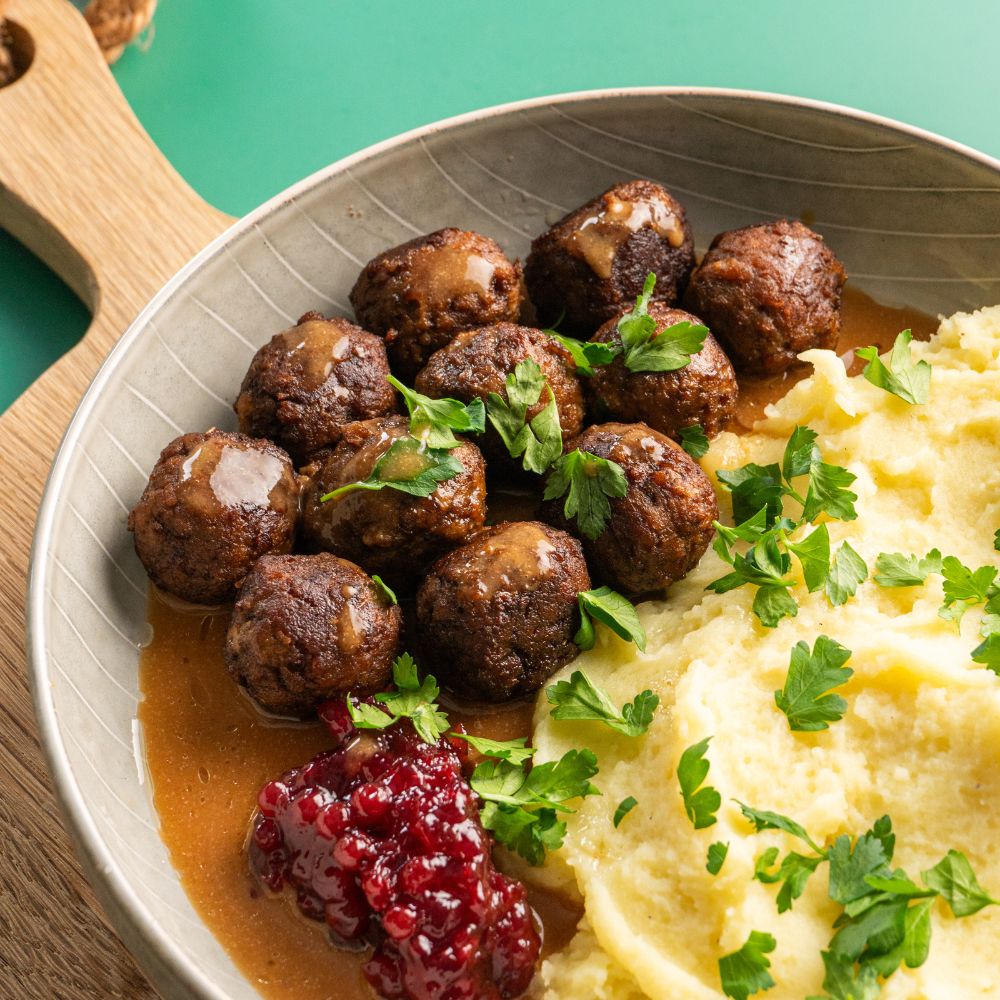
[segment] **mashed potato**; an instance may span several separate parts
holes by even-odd
[[[565,845],[546,866],[582,897],[587,915],[570,947],[545,962],[533,996],[546,999],[697,1000],[721,997],[717,959],[743,945],[752,929],[774,934],[769,1000],[822,994],[822,959],[839,908],[828,899],[825,868],[819,871],[791,912],[777,915],[776,888],[753,880],[754,859],[771,844],[785,851],[799,846],[779,832],[754,834],[732,799],[795,817],[821,844],[842,833],[861,834],[883,813],[891,815],[898,837],[894,862],[916,877],[953,847],[966,853],[984,887],[1000,895],[1000,678],[970,660],[982,613],[969,611],[960,631],[936,615],[943,597],[939,576],[911,589],[882,589],[869,580],[839,609],[797,586],[798,616],[768,630],[751,615],[752,587],[714,596],[703,588],[728,569],[711,551],[665,601],[641,605],[649,642],[645,655],[602,630],[598,646],[562,672],[583,669],[620,704],[650,686],[663,702],[646,737],[622,738],[596,723],[552,721],[543,697],[537,707],[534,738],[542,761],[584,745],[598,752],[602,797],[587,798],[572,818]],[[845,466],[856,475],[858,520],[829,523],[833,547],[847,538],[873,571],[879,552],[925,553],[934,546],[974,567],[998,562],[992,539],[1000,523],[1000,306],[945,320],[934,340],[913,349],[934,366],[929,405],[911,406],[859,377],[849,378],[836,354],[816,350],[805,354],[815,373],[792,390],[748,436],[721,435],[703,461],[706,471],[777,460],[797,423],[815,429],[825,461]],[[1000,907],[957,921],[940,901],[934,905],[930,958],[917,970],[902,968],[885,982],[884,999],[1000,997]],[[852,650],[853,678],[839,691],[848,701],[846,716],[822,733],[791,732],[772,695],[785,681],[791,648],[799,639],[811,644],[824,633]],[[696,832],[683,811],[675,770],[683,749],[709,735],[710,783],[724,796],[716,825]],[[705,871],[706,848],[717,840],[729,842],[729,855],[717,878]],[[616,831],[611,824],[615,806],[631,794],[639,803]]]

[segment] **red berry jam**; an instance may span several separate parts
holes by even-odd
[[[299,908],[309,918],[326,921],[335,944],[375,950],[363,970],[379,996],[392,1000],[504,1000],[518,996],[530,985],[541,944],[524,886],[494,869],[491,856],[492,839],[479,822],[477,800],[462,773],[465,743],[442,740],[432,746],[422,742],[407,721],[377,735],[355,731],[343,702],[329,702],[319,712],[338,745],[262,788],[249,845],[250,866],[271,891],[294,890]]]

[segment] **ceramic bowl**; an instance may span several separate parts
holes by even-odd
[[[161,840],[145,774],[136,720],[138,651],[145,639],[146,580],[126,530],[126,519],[163,444],[182,431],[235,425],[231,404],[254,349],[309,309],[349,314],[348,293],[362,264],[386,247],[449,224],[494,236],[510,256],[525,256],[531,238],[571,209],[620,180],[644,176],[666,185],[686,207],[700,252],[718,231],[784,216],[803,218],[825,236],[847,266],[851,282],[887,304],[907,304],[931,313],[946,313],[1000,301],[1000,162],[927,133],[848,109],[761,94],[681,88],[572,94],[494,108],[417,130],[344,159],[289,189],[239,222],[189,263],[150,303],[115,347],[78,409],[53,467],[38,521],[30,589],[31,668],[41,732],[59,796],[88,875],[117,929],[163,997],[244,1000],[258,996],[202,923],[183,892]]]

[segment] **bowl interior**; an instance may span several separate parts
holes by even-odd
[[[532,237],[572,208],[623,178],[646,177],[661,182],[686,206],[701,252],[715,232],[781,216],[799,217],[822,233],[845,263],[853,283],[881,301],[943,314],[1000,299],[1000,233],[991,231],[1000,201],[1000,164],[930,136],[838,109],[751,94],[662,90],[552,98],[473,115],[381,145],[311,177],[238,224],[168,285],[125,335],[82,404],[57,459],[39,521],[31,590],[32,665],[40,723],[60,795],[91,880],[124,938],[165,997],[253,998],[258,995],[206,930],[180,886],[158,833],[136,725],[138,650],[147,639],[144,575],[124,523],[162,446],[182,431],[235,426],[231,404],[254,349],[309,309],[351,315],[347,295],[362,264],[385,247],[449,224],[494,236],[510,255],[525,256]]]

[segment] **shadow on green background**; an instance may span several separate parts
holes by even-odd
[[[849,0],[831,6],[788,0],[636,1],[626,6],[593,1],[511,0],[502,6],[438,0],[423,4],[400,0],[364,4],[342,0],[303,0],[278,6],[269,0],[161,0],[149,46],[129,49],[114,72],[141,121],[172,162],[204,198],[238,216],[293,182],[347,153],[426,122],[484,106],[541,94],[611,86],[685,84],[769,90],[851,105],[916,124],[996,155],[1000,148],[993,98],[1000,92],[1000,60],[995,59],[995,40],[1000,32],[1000,6],[992,0],[964,0],[945,6],[925,0],[890,3]],[[0,241],[0,408],[83,332],[82,307],[24,251],[7,239]]]

